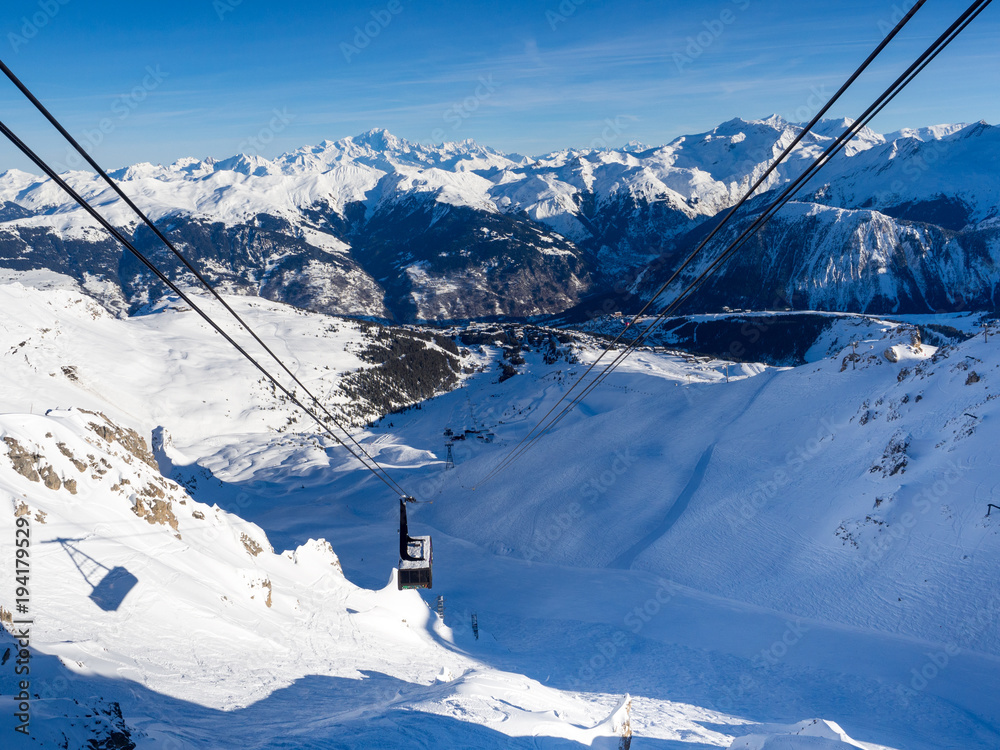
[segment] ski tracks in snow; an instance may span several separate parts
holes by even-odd
[[[715,440],[705,449],[696,464],[687,483],[660,523],[643,538],[612,561],[607,567],[629,569],[640,554],[669,532],[683,514],[701,485],[715,449],[719,441]],[[753,405],[770,383],[773,377],[773,371],[757,376],[763,379],[760,386],[736,415],[729,422],[730,426],[738,421]],[[728,434],[728,430],[720,431],[720,434]]]

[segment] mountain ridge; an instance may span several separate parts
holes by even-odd
[[[320,311],[409,321],[544,316],[561,313],[626,284],[633,298],[646,301],[689,252],[703,231],[735,203],[802,128],[775,115],[759,120],[734,118],[704,133],[681,136],[662,146],[559,150],[535,157],[504,153],[469,140],[432,146],[401,139],[382,129],[294,150],[272,159],[245,153],[222,159],[180,159],[169,165],[135,164],[112,172],[152,219],[181,239],[182,250],[231,292],[260,295]],[[765,232],[690,302],[687,312],[712,312],[724,305],[762,309],[775,291],[821,309],[851,312],[926,312],[958,305],[991,310],[1000,281],[997,227],[1000,180],[988,167],[1000,159],[1000,129],[982,121],[967,125],[938,125],[882,135],[866,128],[776,218],[790,228],[782,235]],[[22,171],[0,172],[0,268],[66,271],[82,282],[93,276],[119,290],[101,302],[124,313],[154,294],[153,280],[92,228],[92,222],[52,184]],[[771,174],[748,208],[740,212],[720,239],[736,236],[774,190],[798,176],[850,120],[823,120]],[[105,185],[86,172],[69,172],[65,179],[152,254],[162,252]],[[814,218],[825,213],[840,233],[837,242]],[[967,280],[939,271],[943,266],[972,268]],[[921,236],[916,252],[899,238]],[[951,293],[943,298],[934,289],[946,281]],[[496,291],[518,289],[515,300]],[[767,270],[744,277],[748,267]]]

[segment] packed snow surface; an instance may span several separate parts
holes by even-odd
[[[30,526],[31,740],[16,733],[17,647],[9,636],[0,641],[0,732],[4,747],[77,747],[127,730],[138,748],[617,747],[628,727],[633,748],[810,748],[983,749],[1000,747],[999,513],[985,513],[999,495],[994,455],[1000,432],[996,396],[1000,339],[979,337],[932,348],[909,323],[846,321],[797,369],[728,363],[675,353],[639,352],[510,469],[482,480],[601,352],[595,339],[580,338],[569,361],[526,350],[517,374],[500,382],[501,351],[489,344],[469,344],[461,386],[353,435],[421,504],[410,507],[410,534],[434,536],[434,589],[418,593],[395,588],[398,498],[330,439],[321,436],[186,307],[166,300],[129,319],[114,318],[72,285],[53,278],[0,284],[2,384],[0,479],[0,604],[16,618],[14,534]],[[231,301],[314,392],[333,396],[339,378],[360,367],[357,324],[249,297]],[[445,470],[447,429],[452,436],[455,470]],[[334,158],[323,150],[301,159]]]

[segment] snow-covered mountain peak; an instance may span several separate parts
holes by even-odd
[[[117,181],[135,181],[147,179],[166,181],[181,178],[185,176],[205,172],[205,165],[193,159],[186,160],[185,167],[177,168],[176,163],[169,166],[147,162],[142,162],[114,170],[107,173]]]
[[[0,173],[0,200],[11,200],[19,192],[38,182],[40,178],[36,175],[15,168],[11,168],[1,172]]]
[[[776,113],[774,113],[765,118],[750,122],[757,123],[761,123],[770,127],[776,130],[782,130],[789,125],[788,121]]]
[[[637,140],[631,139],[624,144],[623,149],[625,151],[635,153],[639,153],[651,150],[653,146]]]
[[[264,176],[281,174],[281,169],[276,163],[259,155],[241,153],[227,159],[219,161],[214,164],[214,171],[230,171],[250,176]]]
[[[740,117],[736,117],[722,123],[708,133],[719,136],[731,136],[751,130],[761,131],[768,130],[780,133],[790,124],[779,115],[773,114],[765,118],[748,120]]]
[[[947,135],[942,135],[941,140],[953,139],[974,138],[982,136],[995,137],[1000,133],[1000,127],[992,125],[982,119],[976,122],[957,129]]]
[[[297,174],[322,172],[341,164],[355,164],[385,173],[394,171],[397,167],[441,168],[456,172],[502,168],[522,163],[523,157],[512,159],[493,149],[482,146],[470,139],[459,142],[446,142],[439,145],[427,145],[400,138],[380,127],[361,134],[334,141],[325,140],[316,146],[307,146],[284,154],[273,161],[286,173]]]
[[[408,142],[398,138],[383,128],[373,128],[351,139],[354,143],[363,143],[376,150],[391,151],[399,148]]]
[[[214,158],[208,158],[204,160],[200,160],[192,157],[184,157],[177,160],[170,165],[169,169],[173,172],[184,174],[192,178],[198,177],[202,177],[212,172],[217,162]]]
[[[904,128],[885,135],[886,141],[892,141],[897,139],[908,138],[924,141],[940,140],[969,126],[966,122],[956,124],[946,124],[916,128]]]
[[[856,122],[852,117],[822,119],[811,129],[810,134],[813,138],[827,139],[835,139],[841,135]],[[851,140],[850,144],[856,147],[854,152],[870,146],[886,143],[887,137],[866,126],[857,132]],[[804,128],[807,122],[793,124],[798,129]]]

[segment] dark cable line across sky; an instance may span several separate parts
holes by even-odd
[[[347,437],[350,442],[388,478],[388,473],[376,462],[328,410],[319,398],[315,396],[233,308],[225,300],[208,280],[175,246],[94,159],[62,125],[58,120],[1,59],[0,69],[35,107],[89,164],[98,174],[154,234],[183,264],[239,324],[290,377],[294,382]]]
[[[765,182],[832,106],[855,82],[927,0],[919,0],[573,384],[534,426],[478,483],[479,487],[500,473],[524,454],[557,424],[647,339],[656,326],[744,245],[799,189],[839,152],[847,142],[885,108],[946,47],[990,4],[991,0],[977,0],[638,335],[625,343],[624,349],[553,416],[552,415],[624,337],[624,335],[703,252],[708,244]],[[58,175],[51,166],[29,147],[2,121],[0,131],[29,159],[107,230],[163,283],[188,304],[295,404],[397,495],[407,494],[364,449],[289,368],[222,297],[212,285],[136,205],[50,112],[1,60],[0,69],[156,236],[345,435],[357,453]]]
[[[373,465],[369,464],[337,435],[330,428],[321,418],[301,402],[297,396],[277,379],[234,339],[186,293],[172,281],[82,197],[59,176],[47,163],[15,134],[4,122],[0,121],[0,132],[64,191],[88,213],[120,243],[141,262],[162,282],[200,316],[297,406],[316,421],[320,428],[344,448],[395,493],[402,495],[406,494],[375,460],[368,456]]]
[[[803,188],[812,177],[846,146],[850,139],[860,132],[960,33],[989,5],[992,0],[980,0],[979,7],[951,27],[913,64],[842,134],[824,152],[806,171],[784,190],[777,200],[761,213],[752,225],[743,231],[711,265],[701,274],[657,317],[657,322],[677,308],[703,284],[707,277],[743,247],[756,232],[766,226],[767,222]],[[645,330],[641,336],[644,341],[647,335]]]
[[[976,0],[964,11],[876,100],[810,167],[805,174],[790,185],[753,224],[728,246],[716,260],[646,327],[640,335],[626,344],[625,348],[579,393],[566,404],[553,418],[548,418],[586,378],[654,302],[695,259],[710,241],[763,182],[769,172],[777,166],[820,117],[814,118],[792,143],[689,256],[585,371],[524,437],[476,484],[477,488],[490,480],[523,455],[544,435],[552,429],[627,358],[649,336],[653,329],[699,285],[741,247],[750,236],[761,228],[769,217],[788,201],[795,190],[814,174],[901,91],[990,4],[991,0]],[[913,16],[923,3],[917,3],[833,97],[839,97],[864,69]]]

